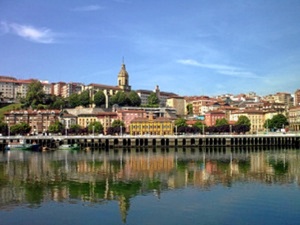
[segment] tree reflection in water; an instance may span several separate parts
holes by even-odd
[[[110,201],[118,201],[122,220],[126,223],[126,217],[130,207],[130,200],[136,196],[151,193],[155,193],[159,199],[162,192],[172,189],[177,189],[189,186],[201,189],[209,189],[216,185],[223,185],[229,187],[236,182],[247,182],[254,181],[264,183],[277,183],[282,184],[300,181],[300,162],[298,150],[292,149],[267,150],[263,149],[241,149],[210,148],[206,149],[127,149],[112,151],[95,150],[86,152],[82,151],[75,152],[69,151],[38,152],[14,151],[3,152],[0,157],[0,203],[2,208],[6,208],[16,204],[32,207],[39,207],[41,203],[47,201],[68,202],[81,201],[91,204],[101,204]]]

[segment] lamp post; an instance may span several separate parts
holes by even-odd
[[[122,126],[120,126],[120,136],[122,136]]]
[[[178,132],[177,131],[177,125],[175,125],[175,134],[176,136]]]
[[[93,125],[92,129],[93,127],[93,137],[94,135],[95,126]]]
[[[203,137],[205,135],[204,132],[204,124],[202,124],[202,131]]]

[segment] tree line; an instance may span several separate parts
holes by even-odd
[[[240,116],[238,120],[235,124],[229,124],[229,123],[225,118],[216,120],[216,125],[214,126],[209,126],[209,127],[198,121],[191,127],[187,125],[187,121],[183,118],[180,118],[175,121],[175,130],[174,132],[178,134],[185,133],[194,133],[192,134],[199,133],[203,134],[210,133],[219,133],[217,134],[226,133],[245,133],[250,131],[251,123],[248,117],[244,116]]]
[[[69,97],[65,98],[58,96],[49,94],[45,94],[42,83],[38,81],[34,81],[28,85],[26,97],[19,99],[22,104],[22,108],[43,109],[53,109],[70,108],[74,108],[78,106],[88,107],[93,104],[97,107],[102,107],[106,105],[107,99],[103,91],[87,90],[85,90],[79,93],[72,93]],[[108,105],[111,106],[116,104],[120,106],[141,106],[141,100],[139,96],[135,91],[125,92],[120,91],[113,95],[108,97]],[[153,91],[148,98],[147,107],[159,106],[159,99]],[[93,99],[91,99],[90,92],[91,91],[93,92]]]

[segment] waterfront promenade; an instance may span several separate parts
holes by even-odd
[[[63,144],[77,144],[83,147],[89,147],[109,149],[139,147],[222,147],[220,146],[229,147],[252,146],[275,146],[300,147],[300,134],[295,134],[269,133],[271,134],[245,135],[168,135],[164,136],[148,135],[139,136],[121,135],[117,136],[95,135],[73,136],[56,136],[58,135],[50,136],[16,136],[0,137],[1,150],[8,144],[12,142],[19,142],[22,138],[27,143],[38,143],[42,147],[55,148]]]

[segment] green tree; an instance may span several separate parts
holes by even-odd
[[[223,119],[217,119],[216,121],[216,125],[214,126],[219,126],[228,125],[228,120],[227,122],[226,118],[221,118]]]
[[[134,91],[130,91],[127,96],[128,98],[128,104],[131,106],[140,106],[141,104],[141,100],[138,94]]]
[[[264,128],[266,128],[268,130],[272,129],[274,127],[273,122],[271,119],[267,119],[264,123]]]
[[[70,95],[68,99],[68,104],[70,108],[74,108],[78,106],[80,106],[80,102],[79,95],[78,93],[74,93]]]
[[[155,92],[152,92],[149,96],[147,100],[148,100],[148,105],[153,106],[158,106],[159,102],[159,100]]]
[[[125,93],[120,91],[118,92],[110,98],[110,104],[112,105],[116,104],[120,106],[125,106],[127,103],[127,97]]]
[[[89,91],[87,90],[83,91],[79,96],[79,104],[84,107],[88,107],[90,104],[90,100]]]
[[[274,129],[278,129],[283,128],[287,125],[289,124],[287,118],[282,114],[278,114],[274,116],[271,120],[271,124],[270,128]]]
[[[8,127],[7,123],[6,123],[2,121],[0,121],[0,133],[4,135],[6,135],[8,132]]]
[[[95,121],[93,122],[88,125],[88,129],[89,133],[99,133],[97,134],[103,133],[103,127],[102,125],[99,121]]]
[[[14,135],[19,134],[24,135],[30,132],[31,130],[31,128],[29,124],[22,122],[11,126],[10,129],[10,133]]]
[[[69,129],[68,132],[68,133],[72,134],[76,134],[80,133],[81,129],[81,126],[77,124],[72,124]]]
[[[60,109],[65,107],[66,106],[64,98],[60,97],[57,97],[53,103],[52,104],[51,108],[56,109]]]
[[[43,99],[45,95],[44,91],[43,90],[43,85],[38,81],[34,81],[28,85],[28,88],[24,103],[24,107],[28,107],[31,106],[32,108],[36,108],[37,106],[38,105],[43,103]]]
[[[175,120],[175,126],[177,126],[177,128],[184,127],[188,126],[187,125],[186,119],[182,118],[179,118]]]
[[[113,128],[118,127],[122,127],[120,126],[125,127],[125,125],[123,121],[119,120],[115,120],[112,122],[112,126]]]
[[[95,93],[94,96],[94,104],[98,107],[99,107],[105,104],[106,99],[105,95],[103,91],[99,91]]]
[[[202,134],[205,129],[205,125],[199,121],[198,121],[192,126],[198,128],[198,129]]]
[[[64,126],[61,122],[57,121],[55,122],[49,125],[51,126],[48,127],[48,131],[51,133],[58,133],[63,131],[64,130]]]
[[[237,125],[246,125],[250,127],[251,127],[251,123],[250,119],[246,116],[242,115],[243,116],[239,116],[238,121],[234,124]]]
[[[188,115],[192,115],[193,113],[193,105],[192,104],[188,104],[186,107],[187,109]]]

